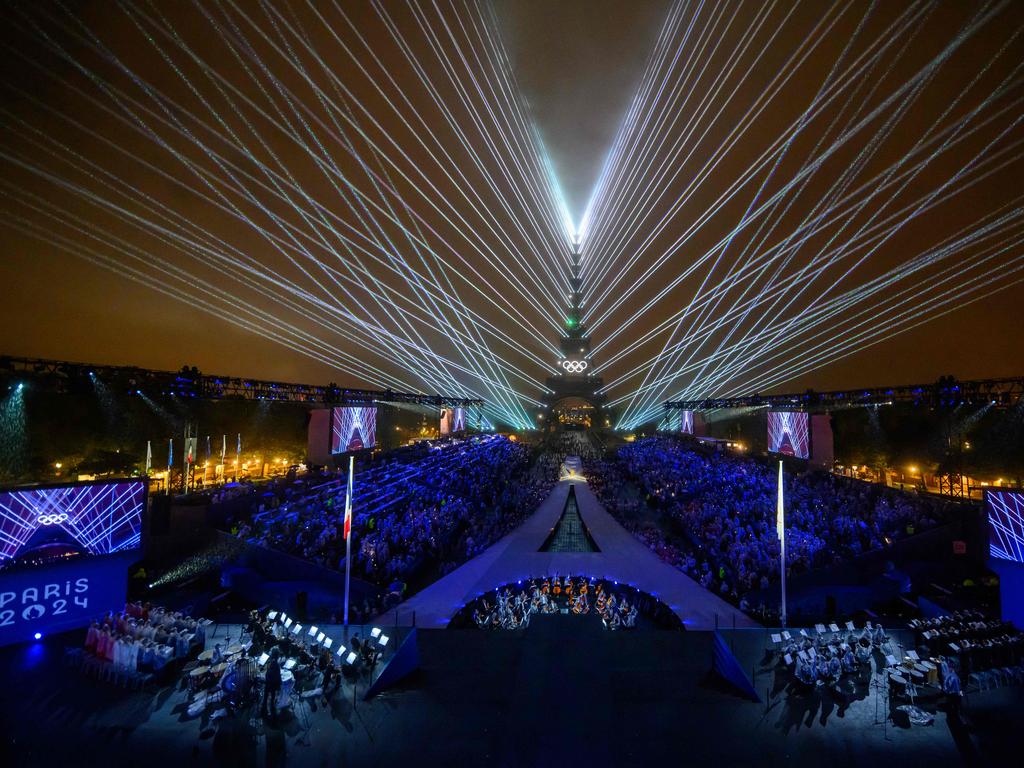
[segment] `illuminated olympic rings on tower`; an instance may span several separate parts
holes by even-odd
[[[580,373],[584,371],[588,368],[588,362],[585,360],[564,360],[561,362],[561,366],[567,373]]]
[[[63,512],[59,513],[47,514],[40,515],[37,519],[38,524],[43,525],[53,525],[63,523],[68,520],[68,514]]]

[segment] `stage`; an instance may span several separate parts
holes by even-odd
[[[398,621],[403,624],[411,622],[414,612],[417,627],[438,628],[446,626],[454,614],[468,602],[483,593],[531,576],[556,575],[584,575],[602,578],[633,586],[652,595],[668,605],[680,618],[687,629],[713,629],[717,626],[732,628],[757,627],[757,623],[730,604],[705,589],[677,569],[665,563],[626,530],[605,510],[584,481],[567,479],[559,482],[548,497],[523,524],[481,554],[398,606]],[[580,515],[598,547],[600,552],[539,552],[565,508],[570,486],[574,486]],[[377,620],[381,623],[394,623],[395,615],[393,611]]]
[[[421,670],[401,686],[365,703],[348,681],[329,705],[306,700],[272,726],[247,711],[217,722],[186,716],[187,693],[179,687],[132,693],[65,669],[59,638],[0,651],[0,672],[5,682],[1,729],[3,765],[271,766],[280,765],[639,766],[687,764],[874,766],[916,764],[958,765],[980,759],[994,761],[1015,743],[1024,723],[1024,691],[1019,686],[969,694],[966,710],[974,732],[952,731],[941,711],[932,726],[883,726],[885,700],[875,692],[842,708],[826,691],[776,691],[767,705],[747,702],[709,676],[712,632],[608,631],[569,615],[538,616],[525,631],[420,630]],[[723,633],[744,668],[757,669],[756,686],[771,687],[772,674],[760,671],[769,630],[757,629]]]

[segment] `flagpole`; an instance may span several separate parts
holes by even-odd
[[[781,626],[786,628],[787,618],[786,587],[786,563],[785,530],[783,493],[783,464],[780,459],[779,464],[777,521],[780,544],[781,588]]]
[[[184,433],[183,456],[183,483],[182,492],[187,494],[188,490],[188,464],[191,433],[191,425],[186,422],[186,428]]]
[[[346,556],[345,561],[345,583],[344,606],[344,624],[347,628],[349,622],[350,584],[351,544],[352,537],[351,532],[352,501],[353,485],[354,456],[350,455],[348,483],[346,496],[345,519]]]

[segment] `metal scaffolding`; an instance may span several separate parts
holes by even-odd
[[[1009,407],[1019,402],[1024,394],[1024,377],[1018,377],[961,381],[951,377],[944,377],[931,384],[892,386],[817,392],[811,389],[799,394],[753,395],[695,400],[665,401],[664,406],[667,411],[677,409],[703,411],[718,409],[760,407],[823,411],[854,406],[882,405],[900,403],[941,408],[951,408],[961,405],[989,405],[1000,408]]]
[[[110,387],[121,389],[126,393],[150,396],[174,396],[190,398],[256,400],[334,404],[404,403],[442,407],[482,407],[484,400],[446,395],[399,392],[388,389],[376,390],[341,388],[334,384],[320,385],[300,384],[202,373],[196,368],[185,367],[175,372],[127,366],[101,365],[33,358],[0,356],[0,379],[11,385],[16,382],[58,393],[70,393],[91,388],[91,381],[94,376]]]

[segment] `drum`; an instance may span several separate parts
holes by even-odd
[[[238,644],[232,644],[227,649],[226,654],[230,656],[242,653],[243,649],[242,645]]]
[[[209,649],[201,652],[198,656],[198,660],[207,662],[212,659],[214,651],[213,649]]]
[[[188,674],[188,688],[191,692],[197,690],[201,685],[205,677],[209,672],[209,668],[201,666],[192,670]]]
[[[889,690],[891,696],[906,696],[907,680],[902,675],[895,673],[891,673],[889,676],[890,685]]]
[[[938,667],[932,661],[923,661],[922,664],[926,670],[926,678],[929,685],[938,685]]]

